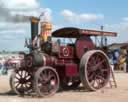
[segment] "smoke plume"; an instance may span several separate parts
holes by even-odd
[[[0,22],[8,22],[19,23],[23,22],[21,23],[28,22],[29,22],[30,16],[23,15],[16,13],[18,14],[14,13],[12,13],[14,12],[9,9],[5,7],[7,6],[4,5],[4,3],[0,2]]]

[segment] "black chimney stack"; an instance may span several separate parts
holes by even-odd
[[[39,18],[35,17],[31,17],[31,38],[32,42],[34,39],[38,34],[38,30]]]

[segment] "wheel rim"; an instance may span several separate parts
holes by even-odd
[[[100,53],[96,53],[94,54],[89,58],[87,66],[87,71],[86,69],[87,73],[88,81],[91,86],[95,89],[99,89],[105,86],[106,82],[107,82],[109,77],[108,77],[110,73],[110,70],[107,59],[103,59],[106,58]]]
[[[36,90],[39,96],[45,97],[48,96],[52,95],[58,90],[59,86],[59,80],[58,75],[54,69],[47,67],[40,69],[40,71],[38,73],[38,77],[36,79]]]
[[[21,69],[23,70],[18,69],[20,70],[15,70],[12,75],[12,83],[11,81],[13,89],[16,93],[20,95],[27,94],[32,91],[32,76],[28,71]]]
[[[102,88],[106,85],[109,80],[110,74],[110,67],[109,60],[105,53],[99,50],[91,50],[93,51],[89,51],[83,55],[83,56],[80,63],[80,68],[79,72],[80,74],[80,78],[85,88],[86,89],[90,91],[95,91]]]

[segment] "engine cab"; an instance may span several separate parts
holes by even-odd
[[[60,46],[58,46],[55,44],[53,44],[53,52],[54,50],[54,49],[58,49],[57,54],[58,52],[58,57],[62,59],[80,59],[85,52],[87,52],[87,51],[95,48],[95,45],[94,45],[92,40],[91,40],[90,36],[80,36],[79,30],[76,28],[64,28],[60,29],[52,33],[52,38],[55,38],[61,40],[59,39],[60,37],[62,42],[64,40],[62,39],[66,39],[64,41],[67,43],[63,45],[64,44],[57,44]]]

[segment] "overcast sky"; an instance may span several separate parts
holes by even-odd
[[[53,30],[63,27],[68,26],[83,28],[88,29],[94,29],[99,30],[101,25],[104,25],[104,30],[109,31],[113,31],[118,32],[118,37],[113,38],[109,38],[109,43],[118,42],[124,42],[128,41],[127,32],[128,34],[128,13],[126,13],[128,10],[128,1],[126,0],[0,0],[0,51],[3,50],[8,50],[12,51],[16,50],[20,51],[25,49],[24,46],[24,39],[30,37],[30,23],[27,17],[32,15],[35,16],[39,16],[42,12],[46,12],[44,16],[43,20],[50,21],[52,22],[54,26]],[[21,15],[23,16],[18,16]]]

